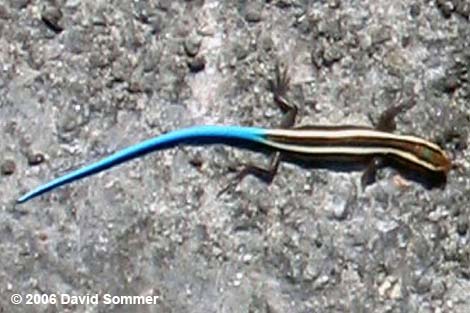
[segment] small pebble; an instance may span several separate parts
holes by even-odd
[[[261,21],[262,14],[263,4],[262,2],[252,1],[248,1],[246,7],[245,18],[247,22],[257,23],[257,22]]]
[[[201,44],[201,40],[199,37],[195,36],[188,36],[184,42],[184,47],[185,51],[188,56],[192,57],[196,56],[199,51]]]
[[[13,160],[6,160],[1,164],[0,168],[1,174],[6,176],[14,173],[16,169],[16,165]]]
[[[188,60],[188,66],[191,72],[195,73],[196,72],[202,71],[205,67],[205,62],[206,64],[205,58],[201,57],[197,57],[193,59],[192,58],[189,62]]]
[[[28,164],[32,166],[38,165],[44,162],[45,160],[45,158],[43,154],[39,152],[35,153],[33,153],[29,155],[28,156]]]
[[[49,6],[47,7],[46,7],[42,13],[41,17],[44,23],[52,30],[56,33],[58,33],[62,32],[64,28],[61,26],[62,12],[57,7]]]
[[[462,217],[458,219],[457,226],[457,231],[460,236],[464,236],[467,234],[468,226],[468,221],[466,217],[464,216],[462,216]]]
[[[419,16],[421,12],[421,8],[419,3],[415,3],[410,5],[410,15],[414,18]]]
[[[437,0],[436,2],[438,7],[445,18],[450,18],[452,14],[452,13],[455,9],[453,2],[448,0]]]

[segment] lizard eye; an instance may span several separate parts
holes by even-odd
[[[448,172],[451,166],[451,163],[447,157],[443,152],[439,153],[438,151],[435,151],[427,147],[420,147],[417,149],[418,154],[422,159],[430,164],[438,170],[446,172]]]

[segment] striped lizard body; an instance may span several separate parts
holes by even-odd
[[[243,146],[252,144],[285,154],[304,159],[310,158],[314,159],[319,156],[370,159],[380,157],[386,160],[391,159],[407,165],[411,165],[426,171],[445,174],[449,171],[451,164],[444,151],[435,144],[426,140],[414,136],[394,134],[366,127],[346,126],[323,126],[302,127],[291,129],[267,129],[251,127],[225,126],[197,126],[167,133],[126,148],[87,166],[76,170],[42,185],[20,197],[17,202],[22,203],[54,189],[77,180],[105,170],[130,160],[152,152],[173,147],[182,144],[225,144],[239,146]]]
[[[354,157],[368,159],[375,157],[392,158],[401,163],[415,166],[429,171],[447,173],[450,168],[451,164],[444,151],[436,144],[415,136],[395,134],[365,127],[349,126],[307,126],[295,129],[280,129],[266,130],[264,143],[281,151],[314,157],[320,155],[335,157]]]
[[[287,68],[282,71],[276,65],[276,80],[270,83],[275,102],[286,115],[279,129],[268,129],[252,127],[226,126],[197,126],[173,131],[142,142],[119,151],[101,160],[57,178],[21,196],[16,202],[22,203],[54,189],[77,180],[105,170],[122,163],[149,153],[183,144],[195,145],[212,144],[224,144],[241,147],[267,150],[273,152],[269,169],[246,165],[237,177],[238,181],[248,174],[252,174],[268,182],[272,180],[278,168],[281,158],[305,161],[315,164],[320,161],[356,162],[367,166],[362,178],[362,185],[365,186],[373,181],[377,168],[384,165],[400,166],[411,172],[415,171],[445,178],[452,165],[445,152],[434,143],[418,137],[391,133],[395,128],[394,119],[396,115],[410,107],[402,104],[390,108],[382,114],[375,128],[355,126],[308,126],[292,128],[297,114],[297,107],[286,100],[285,96],[289,83]]]

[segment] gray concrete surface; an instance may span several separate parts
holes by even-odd
[[[150,1],[4,0],[0,2],[0,312],[458,312],[470,312],[470,275],[469,216],[470,190],[468,134],[470,119],[470,30],[468,1],[337,1],[274,0],[270,1]],[[442,144],[457,166],[449,175],[446,188],[426,190],[421,184],[403,179],[392,169],[381,170],[377,183],[361,191],[359,173],[307,169],[284,163],[270,187],[254,178],[247,178],[235,189],[217,198],[216,194],[234,175],[227,171],[241,163],[267,164],[265,155],[226,147],[185,147],[157,153],[57,190],[23,205],[14,205],[18,195],[60,174],[136,142],[181,127],[199,124],[223,124],[277,126],[282,115],[273,103],[268,84],[277,60],[289,65],[292,81],[289,97],[300,106],[299,124],[371,124],[386,107],[392,106],[402,89],[406,97],[416,93],[417,106],[398,118],[398,132],[417,134]],[[101,297],[98,304],[45,303],[25,304],[29,296],[32,303],[59,295]],[[104,294],[116,296],[156,296],[153,305],[104,304]],[[24,303],[16,305],[11,302],[13,294],[21,294]]]

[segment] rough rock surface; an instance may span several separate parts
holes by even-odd
[[[339,0],[319,1],[285,0],[260,1],[172,0],[149,1],[2,0],[0,10],[0,312],[447,312],[466,313],[470,305],[470,241],[469,220],[470,187],[468,138],[470,107],[470,30],[468,1]],[[223,146],[176,148],[149,156],[57,190],[19,206],[14,201],[22,193],[58,175],[141,140],[185,126],[201,124],[253,125],[275,127],[282,116],[272,100],[269,84],[276,61],[289,66],[291,78],[289,98],[300,106],[299,124],[372,124],[384,109],[394,104],[401,93],[405,100],[415,94],[416,106],[398,118],[398,132],[418,134],[439,143],[450,153],[457,168],[450,172],[446,187],[428,190],[418,182],[405,180],[392,169],[381,170],[377,182],[362,191],[359,172],[310,169],[283,163],[271,186],[251,177],[221,196],[216,196],[234,174],[227,170],[243,163],[267,164],[265,155]],[[156,296],[154,305],[104,304],[105,296]],[[99,303],[76,304],[51,300],[59,295],[100,297]],[[15,293],[24,297],[21,305],[11,303]]]

